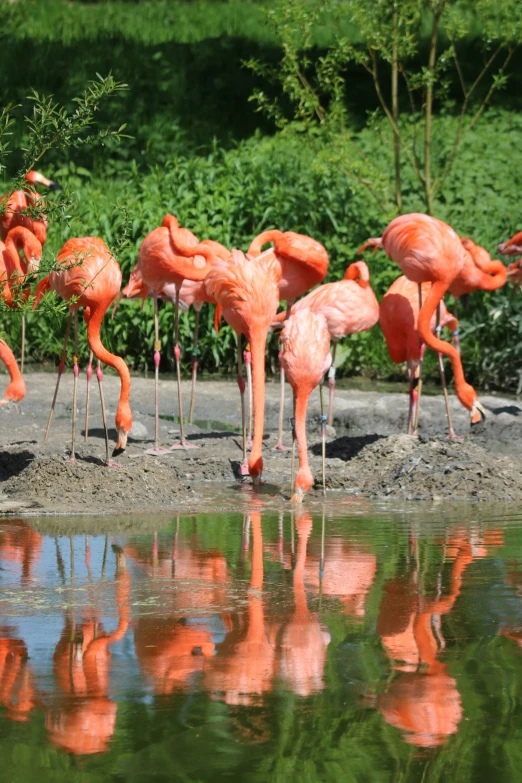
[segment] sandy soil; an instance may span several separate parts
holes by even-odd
[[[235,382],[205,381],[199,386],[194,425],[187,428],[190,441],[199,447],[186,451],[173,451],[159,458],[144,455],[145,448],[151,446],[154,433],[153,379],[134,378],[131,401],[135,422],[126,453],[118,457],[119,468],[103,467],[104,445],[97,385],[93,383],[89,441],[84,441],[85,377],[81,378],[78,406],[77,463],[69,463],[72,373],[64,374],[49,440],[44,447],[43,437],[55,381],[54,373],[27,374],[27,396],[21,403],[0,408],[0,513],[87,513],[166,510],[196,507],[202,494],[212,506],[212,486],[229,486],[237,481],[241,454],[239,432],[239,396]],[[485,424],[470,431],[467,414],[453,397],[452,406],[455,430],[466,439],[462,442],[447,441],[443,396],[423,397],[419,439],[404,436],[408,402],[406,393],[379,393],[338,390],[333,430],[329,428],[327,450],[327,487],[367,497],[405,500],[522,501],[522,462],[519,455],[522,432],[522,404],[500,397],[480,396],[489,416]],[[278,406],[278,385],[269,382],[267,390],[264,482],[275,491],[290,496],[290,453],[273,452]],[[160,442],[166,447],[175,441],[179,429],[172,419],[178,413],[175,383],[169,378],[160,382]],[[309,411],[309,443],[313,473],[320,482],[319,397],[315,392]],[[118,378],[106,374],[104,382],[111,438],[115,441],[114,416],[119,388]],[[183,388],[185,404],[189,402],[189,382]],[[290,416],[291,402],[289,387],[285,406]],[[284,439],[290,444],[288,429]]]

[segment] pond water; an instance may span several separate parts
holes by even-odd
[[[224,513],[157,518],[13,518],[0,520],[0,779],[16,781],[318,781],[519,780],[522,775],[522,510],[517,507],[459,506],[445,507],[375,505],[342,496],[308,510],[292,511],[253,495],[235,500]]]

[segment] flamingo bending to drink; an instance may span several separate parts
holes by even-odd
[[[370,284],[369,270],[365,262],[359,261],[349,265],[342,280],[320,286],[293,305],[292,313],[310,308],[314,312],[324,315],[333,344],[332,355],[332,365],[329,371],[329,407],[328,424],[332,425],[335,384],[335,369],[333,365],[338,341],[344,336],[368,330],[376,324],[379,318],[379,305]],[[283,319],[283,314],[277,314],[275,321],[280,323]]]
[[[465,381],[462,364],[458,351],[448,343],[434,336],[430,327],[432,317],[444,295],[459,274],[467,259],[467,252],[455,231],[447,224],[433,217],[418,212],[400,216],[391,221],[381,237],[369,239],[358,251],[362,252],[368,247],[381,248],[399,265],[406,277],[420,285],[427,281],[432,283],[431,289],[419,312],[418,329],[420,337],[430,348],[449,357],[453,370],[457,396],[464,407],[470,411],[471,424],[475,424],[485,419],[485,411],[479,400],[473,387]]]
[[[417,330],[419,310],[419,300],[418,285],[402,275],[388,289],[380,305],[380,325],[386,340],[388,351],[393,362],[400,364],[407,361],[410,384],[409,388],[410,400],[408,419],[408,434],[413,434],[417,429],[420,380],[420,369],[422,365],[424,347],[421,343]],[[458,322],[452,314],[447,311],[443,301],[440,302],[440,323],[437,324],[435,315],[432,316],[430,327],[432,333],[448,325],[454,336],[458,331]],[[447,391],[441,355],[439,353],[439,366],[444,392],[447,399]],[[448,417],[449,437],[456,438],[452,425],[448,401],[446,407]],[[421,296],[425,299],[431,287],[431,283],[422,283]]]
[[[84,306],[84,319],[87,324],[87,336],[90,348],[98,360],[114,368],[120,377],[121,385],[120,397],[116,412],[115,423],[118,437],[113,456],[123,451],[126,447],[128,433],[132,427],[132,415],[129,403],[130,389],[130,375],[128,367],[122,358],[111,353],[102,345],[100,334],[101,326],[105,313],[118,294],[121,286],[121,269],[102,239],[96,237],[70,238],[62,248],[58,256],[58,269],[52,272],[38,284],[35,295],[35,306],[46,291],[53,290],[64,300],[71,301],[71,313]],[[75,458],[76,397],[76,386],[79,373],[78,356],[73,357],[75,382],[73,400],[72,459]],[[63,365],[68,336],[67,332],[60,363],[58,380],[48,425],[49,430]],[[106,465],[110,464],[108,450],[108,440],[106,435]],[[105,407],[102,395],[102,410],[105,426]],[[100,370],[97,379],[101,381]]]
[[[313,478],[308,461],[306,433],[306,416],[309,398],[315,387],[319,384],[331,365],[332,359],[330,352],[330,337],[325,316],[309,309],[298,308],[285,323],[281,336],[281,365],[287,376],[294,394],[295,422],[295,431],[298,447],[299,467],[296,477],[292,501],[301,503],[305,493],[310,489],[313,483]]]
[[[308,236],[289,231],[269,230],[257,236],[250,245],[248,254],[257,258],[268,254],[280,265],[281,275],[279,286],[279,296],[281,300],[286,302],[285,320],[289,317],[296,299],[310,289],[324,280],[328,269],[328,256],[325,248],[320,243]],[[282,438],[284,411],[284,370],[280,368],[280,409],[277,441],[274,450],[288,450],[282,444]],[[262,254],[262,246],[269,242],[273,242],[274,246]]]

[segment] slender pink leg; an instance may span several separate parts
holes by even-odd
[[[412,424],[413,422],[413,418],[415,402],[414,393],[414,372],[412,360],[408,360],[409,391],[409,408],[408,417],[407,434],[412,436],[413,428]]]
[[[246,368],[248,396],[248,425],[246,447],[251,450],[252,446],[252,438],[253,416],[253,397],[252,374],[252,370],[251,363],[252,359],[251,352],[248,345],[243,354]]]
[[[456,434],[453,428],[450,409],[448,391],[446,381],[442,354],[439,351],[438,356],[439,367],[442,386],[444,395],[446,412],[448,423],[448,433],[447,438],[461,441],[464,439]],[[437,308],[437,320],[436,333],[438,338],[440,339],[441,326],[440,325],[440,302]]]
[[[92,366],[93,356],[93,352],[91,349],[88,364],[86,369],[87,387],[86,402],[85,425],[85,441],[88,441],[89,431],[89,422],[90,400],[90,388],[91,380],[93,372]]]
[[[329,405],[328,418],[327,422],[329,426],[332,426],[333,420],[334,398],[335,388],[335,376],[336,372],[335,365],[335,361],[336,349],[338,340],[333,337],[332,359],[332,363],[328,373],[329,399]]]
[[[278,356],[280,365],[280,400],[279,423],[278,428],[277,441],[272,451],[288,451],[291,449],[282,444],[282,440],[284,416],[285,381],[285,375],[284,370],[281,365],[282,352],[280,351]],[[285,321],[289,318],[293,302],[287,302],[287,308],[285,317]]]
[[[20,370],[23,375],[24,370],[25,358],[25,347],[26,325],[25,314],[26,313],[22,312],[21,321],[21,353]]]
[[[107,423],[106,409],[104,400],[103,385],[102,386],[103,378],[103,374],[100,362],[98,361],[96,370],[96,374],[100,395],[101,408],[106,450],[106,455],[105,466],[110,467],[119,467],[118,464],[110,460],[109,453],[109,441]]]
[[[79,373],[78,348],[78,311],[74,310],[74,343],[73,366],[73,373],[74,377],[73,384],[72,420],[72,434],[71,453],[69,462],[76,462],[75,451],[76,431],[77,409],[77,392]]]
[[[65,364],[67,357],[67,348],[72,320],[73,312],[71,309],[67,323],[63,347],[60,355],[60,359],[58,367],[58,373],[57,380],[52,402],[47,425],[44,437],[44,445],[47,441],[48,437],[56,403],[61,377],[65,368]]]
[[[195,324],[193,341],[192,360],[192,378],[191,399],[188,423],[192,425],[195,400],[195,396],[198,362],[198,351],[197,347],[198,341],[198,333],[201,305],[199,305],[199,309],[195,307],[196,316],[195,317]]]
[[[246,440],[247,440],[246,429],[245,400],[245,383],[243,378],[242,369],[241,333],[237,335],[238,345],[238,373],[237,380],[240,393],[241,403],[242,440],[242,463],[240,467],[240,476],[249,476]]]
[[[176,367],[179,417],[180,429],[180,438],[179,442],[171,446],[171,450],[181,449],[198,448],[196,444],[190,443],[186,440],[184,426],[182,401],[181,384],[180,357],[180,350],[178,341],[179,335],[179,289],[176,287],[175,314],[175,337],[174,352]]]
[[[155,381],[155,444],[153,448],[146,449],[144,453],[150,455],[157,456],[168,453],[168,449],[163,448],[159,446],[159,372],[161,343],[159,339],[158,304],[158,298],[156,294],[154,297],[154,324],[155,332],[154,351]]]
[[[460,355],[461,351],[460,346],[459,330],[458,329],[453,332],[452,338],[453,337],[452,341],[455,348]],[[454,315],[457,320],[458,318],[458,307],[459,299],[454,297]]]
[[[417,438],[418,434],[418,429],[419,411],[422,388],[422,375],[423,359],[425,351],[425,345],[423,342],[420,348],[419,373],[418,378],[414,379],[414,404],[415,402],[413,421],[413,431],[412,435]]]

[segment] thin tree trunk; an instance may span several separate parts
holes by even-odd
[[[429,57],[427,73],[428,77],[428,82],[426,94],[425,117],[424,160],[424,183],[426,207],[428,214],[433,214],[433,193],[431,179],[431,148],[432,126],[434,74],[436,62],[437,50],[437,43],[439,24],[446,0],[440,0],[435,9],[430,44]]]
[[[402,200],[401,181],[400,139],[398,131],[399,114],[398,95],[398,75],[399,71],[398,64],[397,20],[397,11],[395,10],[393,16],[393,38],[392,61],[391,91],[392,95],[392,114],[395,124],[393,131],[394,161],[395,179],[395,199],[398,213],[401,214],[403,210]]]

